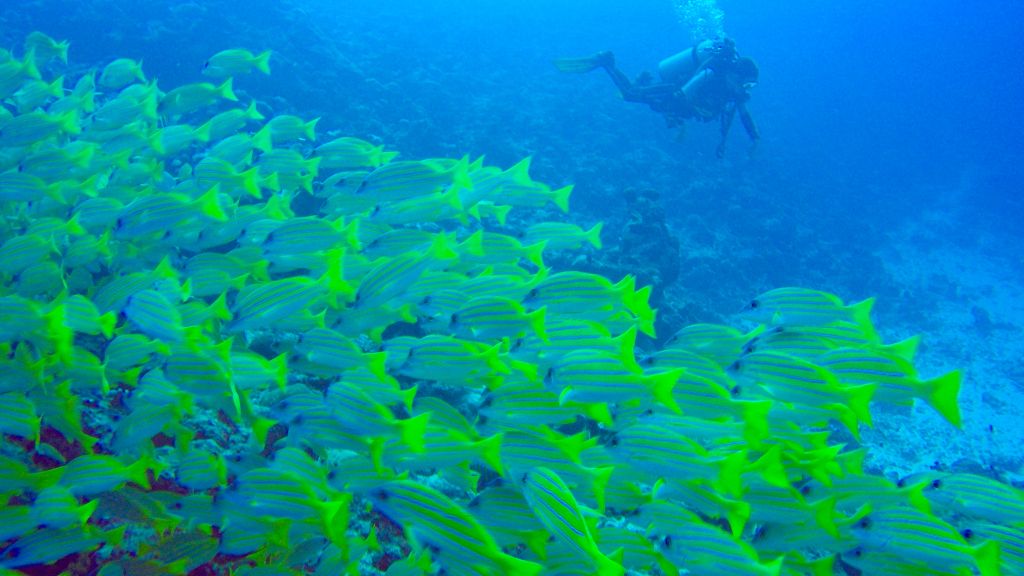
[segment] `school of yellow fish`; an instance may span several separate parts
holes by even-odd
[[[541,208],[567,210],[571,187],[553,188],[530,179],[528,158],[504,170],[470,158],[410,160],[358,138],[318,139],[315,119],[264,114],[233,91],[234,76],[270,73],[270,55],[231,49],[211,57],[202,70],[212,80],[161,90],[136,61],[122,59],[74,78],[65,76],[68,44],[33,32],[17,54],[0,51],[0,429],[0,572],[120,575],[177,574],[599,575],[956,574],[1024,574],[1024,497],[1020,490],[982,475],[934,471],[895,481],[865,472],[856,440],[879,406],[924,402],[959,427],[959,371],[924,379],[913,364],[918,338],[883,344],[869,319],[872,300],[848,305],[834,295],[803,288],[779,288],[754,297],[742,314],[748,329],[708,324],[684,326],[654,353],[638,353],[637,333],[654,336],[655,312],[631,275],[621,279],[545,267],[545,253],[601,246],[601,224],[587,230],[566,222],[525,220]]]

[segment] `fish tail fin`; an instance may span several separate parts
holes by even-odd
[[[872,422],[870,410],[870,401],[877,388],[877,384],[869,384],[847,388],[849,406],[859,421],[871,426]]]
[[[506,374],[510,373],[510,369],[500,357],[501,351],[501,344],[499,343],[480,353],[481,358],[492,371],[501,374]]]
[[[851,320],[863,329],[865,334],[875,334],[875,330],[870,317],[871,312],[876,299],[874,297],[870,297],[857,303],[848,306]]]
[[[111,311],[99,316],[98,321],[100,333],[108,340],[112,338],[114,329],[116,327],[118,319],[116,314],[112,311]]]
[[[653,323],[655,312],[651,307],[649,303],[649,299],[652,291],[652,286],[648,285],[629,294],[626,294],[624,298],[626,307],[639,318],[644,321]]]
[[[737,538],[741,537],[746,524],[749,520],[751,512],[751,508],[749,504],[745,502],[726,498],[719,495],[714,495],[715,501],[724,508],[726,519],[729,524],[731,533]]]
[[[833,412],[834,418],[844,425],[858,442],[860,442],[859,421],[853,410],[844,404],[833,404],[826,407]]]
[[[196,140],[202,143],[209,143],[211,136],[211,120],[206,122],[193,130],[193,135]]]
[[[262,120],[266,117],[261,113],[257,109],[256,101],[252,100],[244,112],[244,118],[252,120]]]
[[[546,240],[524,247],[524,258],[535,265],[539,269],[544,268],[543,255],[543,251],[547,244]]]
[[[210,189],[196,200],[196,204],[202,214],[215,221],[224,222],[229,220],[221,205],[219,198],[220,188],[219,184],[214,184]]]
[[[598,576],[623,576],[625,573],[625,569],[621,563],[624,552],[624,548],[619,548],[609,557],[599,553],[594,558]],[[619,560],[613,559],[615,556]]]
[[[552,193],[552,202],[561,210],[565,213],[568,213],[569,209],[569,199],[574,186],[571,184],[550,192]]]
[[[753,463],[747,467],[745,471],[757,471],[766,482],[777,487],[787,488],[791,486],[791,482],[786,472],[786,468],[782,461],[782,450],[777,444],[767,451]]]
[[[921,339],[921,335],[915,335],[898,342],[881,346],[880,349],[885,352],[912,363],[917,352]]]
[[[586,231],[584,236],[585,240],[599,250],[602,248],[602,243],[600,238],[600,234],[603,226],[603,222],[599,222],[590,229]]]
[[[759,564],[760,572],[765,576],[780,576],[786,556],[780,556],[769,562]]]
[[[510,205],[506,205],[502,206],[495,206],[492,213],[498,222],[500,226],[505,226],[506,224],[508,214],[513,207]]]
[[[148,473],[152,469],[154,477],[158,477],[163,465],[158,464],[152,457],[147,456],[138,460],[129,466],[126,471],[129,479],[131,481],[147,490],[151,489]]]
[[[926,402],[947,420],[957,428],[961,427],[961,416],[958,398],[962,382],[962,374],[959,370],[955,370],[922,383],[927,391]]]
[[[260,151],[265,153],[271,151],[273,147],[273,143],[271,131],[269,125],[265,125],[253,135],[252,140],[253,147]]]
[[[549,339],[547,335],[545,327],[547,308],[544,306],[526,315],[527,322],[533,331],[543,342],[548,343]]]
[[[256,56],[254,63],[257,70],[266,75],[270,75],[271,73],[269,62],[272,52],[271,50],[267,50]]]
[[[506,473],[501,456],[501,447],[503,439],[503,433],[497,433],[476,443],[476,447],[479,451],[479,455],[480,459],[496,471],[499,475],[504,476]]]
[[[258,167],[254,167],[238,174],[238,186],[249,195],[258,199],[262,199],[262,194],[260,186],[260,180]]]
[[[756,449],[760,447],[763,440],[769,438],[770,434],[770,426],[768,422],[769,415],[772,405],[772,400],[758,401],[744,402],[742,410],[742,418],[744,422],[744,438],[752,448]]]
[[[386,366],[387,352],[376,352],[372,353],[366,353],[362,356],[367,359],[367,368],[371,374],[377,377],[380,381],[384,381],[388,378]]]
[[[673,391],[677,381],[686,371],[681,368],[670,371],[650,376],[652,393],[656,400],[676,414],[681,414],[682,412],[673,395]]]
[[[612,339],[616,343],[618,356],[629,369],[639,373],[642,369],[636,361],[635,354],[637,327],[634,325],[628,329]]]
[[[532,181],[529,175],[529,170],[532,159],[532,156],[526,156],[516,164],[506,170],[505,173],[511,176],[514,182],[521,184],[530,184]]]
[[[320,117],[318,117],[304,124],[304,132],[307,138],[311,141],[316,141],[316,134],[315,132],[316,126],[320,119]]]
[[[421,453],[425,450],[424,437],[431,414],[427,412],[411,418],[396,421],[399,429],[402,440],[413,452]]]
[[[287,385],[288,371],[287,358],[288,354],[283,352],[270,360],[269,365],[274,382],[280,391],[285,391]],[[225,296],[222,293],[221,297]]]
[[[972,556],[974,556],[978,568],[982,576],[998,576],[1001,574],[999,554],[1000,555],[999,544],[994,540],[989,540],[972,549]]]
[[[835,509],[836,499],[835,494],[811,504],[816,521],[821,528],[832,537],[839,538],[839,532],[836,524],[835,517],[836,510]]]
[[[222,98],[231,101],[239,101],[233,90],[233,78],[229,77],[220,85],[216,89],[216,94]]]
[[[399,155],[399,152],[393,151],[384,151],[381,145],[380,151],[376,159],[376,163],[375,167],[386,164],[390,162]]]
[[[22,67],[21,72],[23,75],[33,79],[40,79],[41,77],[40,73],[36,64],[35,51],[33,47],[26,52],[22,61]]]
[[[81,133],[81,128],[79,122],[79,112],[75,109],[69,109],[57,117],[57,122],[61,130],[68,134],[75,135]]]
[[[726,494],[733,497],[738,497],[742,496],[742,490],[741,479],[743,470],[746,466],[747,462],[747,452],[744,450],[739,450],[722,459],[719,469],[719,475],[715,482],[716,489],[720,490]]]
[[[596,469],[593,474],[592,489],[597,506],[597,510],[603,514],[606,507],[606,493],[610,478],[616,468],[613,466],[604,466]]]

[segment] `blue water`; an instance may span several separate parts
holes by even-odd
[[[427,0],[130,2],[37,0],[0,6],[0,42],[14,47],[33,29],[70,42],[74,71],[98,68],[117,57],[139,58],[164,89],[199,80],[204,59],[223,48],[273,49],[272,76],[240,78],[236,88],[258,99],[264,111],[322,117],[320,134],[352,135],[382,143],[410,158],[486,154],[489,163],[508,166],[532,154],[534,177],[554,185],[575,184],[571,217],[582,224],[606,220],[606,244],[613,246],[636,211],[638,190],[656,190],[657,198],[641,212],[626,251],[611,259],[625,271],[645,265],[664,238],[653,231],[666,229],[681,245],[678,267],[659,300],[664,326],[729,319],[752,295],[779,285],[807,285],[831,291],[850,301],[878,294],[877,314],[903,334],[927,332],[931,356],[935,370],[964,365],[969,371],[968,408],[976,418],[956,441],[967,447],[979,445],[971,431],[995,422],[1013,422],[1024,374],[1017,348],[1022,324],[1024,213],[1021,135],[1024,131],[1024,41],[1019,32],[1024,6],[1016,2],[830,2],[799,0],[783,3],[720,1],[724,30],[761,68],[761,80],[749,105],[764,139],[752,157],[740,125],[734,125],[725,159],[716,160],[717,124],[690,125],[683,140],[646,106],[624,103],[602,71],[584,75],[560,74],[551,59],[614,50],[620,67],[631,77],[695,41],[669,0],[473,2]],[[984,453],[956,454],[985,466],[1013,461],[1010,429]],[[998,407],[985,399],[982,388],[1002,399]]]

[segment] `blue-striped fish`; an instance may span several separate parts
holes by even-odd
[[[561,478],[552,470],[542,467],[537,467],[530,470],[519,479],[523,487],[523,494],[537,518],[557,540],[569,546],[581,561],[586,561],[598,576],[621,576],[625,574],[625,570],[621,564],[605,555],[599,548],[592,533],[591,525],[584,516],[572,492]]]
[[[509,576],[530,576],[539,575],[543,569],[541,565],[525,561],[505,553],[501,550],[489,532],[464,508],[440,492],[411,480],[394,480],[380,485],[370,490],[368,496],[375,508],[402,526],[408,538],[418,548],[427,548],[435,550],[435,558],[445,569],[447,573],[462,575],[491,573]]]
[[[829,293],[798,287],[785,287],[771,290],[759,295],[748,303],[741,313],[742,317],[764,324],[781,325],[798,325],[816,326],[838,322],[851,322],[867,330],[871,328],[870,314],[875,298],[870,298],[852,305],[847,305],[838,297]]]

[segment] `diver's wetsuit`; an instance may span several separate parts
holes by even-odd
[[[683,85],[673,82],[650,83],[632,82],[615,66],[613,57],[608,52],[601,65],[607,72],[625,100],[629,102],[645,103],[653,110],[663,115],[670,128],[682,125],[684,120],[692,118],[709,121],[719,116],[723,145],[737,111],[746,132],[753,142],[757,142],[761,138],[758,129],[745,105],[750,96],[746,89],[732,81],[723,69],[728,69],[729,63],[725,61],[708,63]]]

